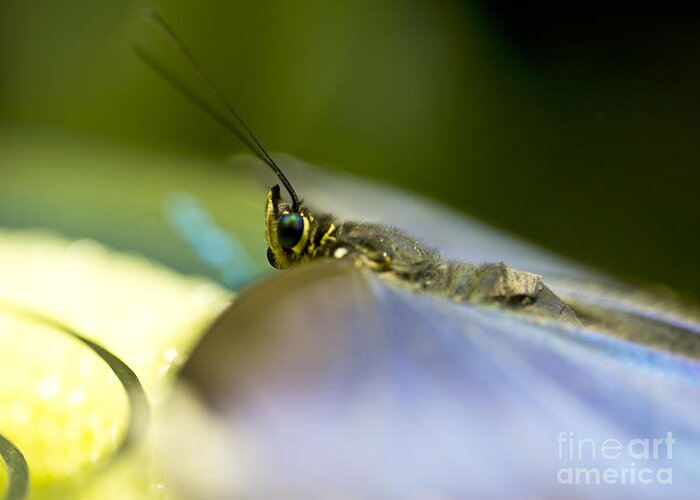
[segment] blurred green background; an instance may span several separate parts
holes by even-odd
[[[163,215],[144,201],[183,185],[200,192],[221,211],[233,214],[227,223],[253,238],[262,235],[262,218],[252,220],[247,213],[259,214],[265,195],[225,181],[226,158],[244,147],[150,72],[130,51],[130,41],[153,42],[140,14],[151,5],[171,22],[270,151],[284,151],[310,162],[367,176],[423,193],[556,251],[640,284],[663,283],[696,296],[700,293],[698,254],[698,168],[700,136],[700,8],[668,4],[654,9],[611,7],[604,2],[516,4],[502,1],[231,1],[167,2],[62,0],[1,1],[0,19],[0,226],[51,226],[73,237],[91,235],[119,248],[137,248],[183,270],[186,248],[164,228]],[[140,244],[126,244],[125,238],[140,239]]]

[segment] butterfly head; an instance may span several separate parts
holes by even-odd
[[[266,209],[266,233],[268,245],[267,256],[269,263],[277,269],[285,269],[303,257],[309,255],[311,238],[317,225],[313,216],[303,205],[299,204],[295,207],[282,199],[279,186],[275,185],[269,190]]]

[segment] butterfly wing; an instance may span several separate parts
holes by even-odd
[[[601,496],[651,498],[675,493],[690,494],[700,483],[700,473],[695,466],[700,458],[700,364],[697,359],[582,327],[533,322],[502,311],[452,303],[385,283],[374,275],[336,263],[321,263],[290,270],[252,287],[219,319],[192,355],[182,374],[203,396],[206,406],[224,423],[221,441],[243,450],[247,474],[231,485],[231,492],[253,497],[310,497],[411,498],[422,494],[453,498],[517,496],[560,497],[592,494],[586,486],[566,484],[568,468],[629,469],[645,467],[672,470],[674,484],[604,484],[594,491]],[[636,438],[657,439],[658,459],[640,459],[636,445],[612,459],[591,454],[591,446],[613,438],[626,446]],[[578,439],[585,439],[583,451],[578,449]]]

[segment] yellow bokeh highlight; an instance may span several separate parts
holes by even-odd
[[[129,419],[129,405],[124,388],[104,360],[70,334],[17,313],[8,304],[41,314],[65,325],[109,350],[127,364],[139,377],[155,413],[175,373],[207,326],[230,301],[229,293],[217,285],[203,279],[185,277],[141,257],[114,252],[91,240],[70,241],[47,233],[26,231],[0,231],[0,433],[13,442],[24,454],[30,469],[32,498],[76,497],[84,489],[96,488],[89,484],[94,472],[103,470],[121,444]],[[161,488],[154,475],[149,475],[143,487],[158,493]],[[116,466],[143,472],[144,464]],[[0,474],[0,492],[6,487],[7,477],[3,470]],[[149,454],[141,450],[133,459],[138,462]],[[123,480],[111,480],[123,488],[127,488]]]

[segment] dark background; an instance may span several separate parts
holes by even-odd
[[[695,296],[699,294],[697,172],[700,138],[700,8],[666,3],[650,7],[593,2],[415,1],[265,1],[156,2],[152,6],[168,18],[271,151],[284,151],[311,162],[375,178],[428,195],[556,251],[640,284],[664,283]],[[244,147],[159,81],[132,55],[130,41],[153,41],[141,18],[146,2],[67,0],[1,1],[0,6],[0,131],[7,137],[50,134],[144,150],[212,159],[212,168],[227,169],[224,157]],[[2,225],[43,223],[8,209],[0,216]],[[149,183],[169,175],[168,164],[153,164]],[[0,163],[0,181],[13,182],[14,163]],[[20,173],[36,185],[46,184],[46,178]],[[81,190],[96,189],[84,177]]]

